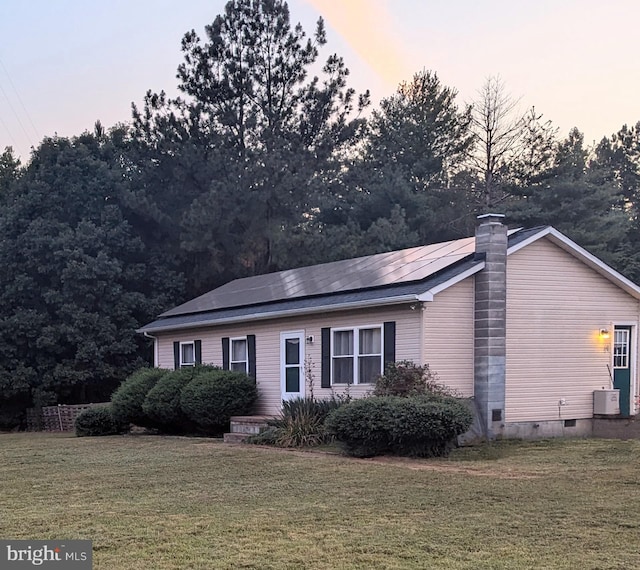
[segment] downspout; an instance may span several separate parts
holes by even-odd
[[[148,338],[152,339],[154,343],[153,358],[153,367],[158,367],[158,362],[159,358],[158,351],[158,341],[157,337],[154,336],[145,331],[143,334],[146,338]]]
[[[426,353],[425,348],[426,341],[425,336],[426,328],[425,324],[426,314],[426,308],[424,303],[420,302],[418,306],[419,316],[420,321],[419,324],[419,336],[420,340],[419,355],[419,362],[422,367],[426,364]]]

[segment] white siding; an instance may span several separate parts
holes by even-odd
[[[610,341],[601,340],[598,333],[601,328],[611,329],[613,323],[637,324],[639,316],[638,302],[606,279],[548,240],[543,238],[510,255],[507,264],[507,314],[506,421],[513,422],[592,418],[592,394],[594,390],[611,387],[607,364],[611,364]],[[566,399],[567,406],[558,406],[561,399]]]
[[[469,397],[473,396],[474,376],[474,277],[470,277],[435,295],[433,302],[424,303],[424,346],[423,361],[429,364],[430,368],[438,374],[440,382],[459,392],[462,396]]]
[[[344,312],[338,312],[300,317],[248,322],[243,324],[195,329],[186,332],[158,334],[159,367],[170,369],[174,368],[173,341],[188,341],[198,339],[202,341],[202,362],[222,366],[222,337],[243,336],[249,334],[256,334],[256,372],[259,395],[259,406],[256,413],[273,414],[279,411],[281,404],[280,373],[280,332],[303,330],[306,337],[314,335],[314,343],[305,345],[306,355],[313,367],[314,372],[313,389],[314,397],[328,397],[333,393],[343,393],[345,388],[321,389],[321,328],[326,327],[350,327],[370,325],[381,325],[387,321],[396,321],[396,360],[420,361],[420,343],[419,339],[420,321],[418,311],[413,311],[407,306]],[[373,385],[349,386],[351,396],[363,395],[372,389]],[[308,396],[312,387],[307,385],[306,390]]]

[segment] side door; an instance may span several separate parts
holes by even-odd
[[[614,326],[613,351],[613,382],[614,388],[620,390],[620,412],[622,416],[628,417],[631,413],[631,382],[632,360],[631,342],[632,336],[631,334],[632,326]]]
[[[290,332],[282,332],[280,346],[281,378],[281,398],[283,401],[295,398],[304,398],[305,394],[304,359],[305,338],[304,331],[294,331]]]

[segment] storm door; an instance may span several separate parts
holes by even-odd
[[[289,332],[281,333],[281,397],[283,401],[298,397],[304,397],[305,389],[304,366],[304,341],[305,343],[304,331]]]

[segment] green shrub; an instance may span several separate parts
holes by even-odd
[[[168,372],[164,374],[148,392],[142,405],[142,411],[152,424],[166,433],[182,433],[193,431],[194,427],[182,410],[180,403],[181,391],[199,372],[199,368],[190,367]]]
[[[143,368],[133,373],[116,389],[111,398],[111,408],[114,417],[118,422],[134,424],[138,426],[152,428],[157,426],[143,411],[143,404],[148,393],[155,385],[160,378],[165,375],[168,371],[164,369],[154,368]]]
[[[255,380],[243,373],[210,368],[203,368],[201,372],[182,389],[180,401],[181,408],[187,418],[196,424],[207,433],[217,433],[223,430],[229,423],[231,416],[249,414],[258,396]]]
[[[75,432],[78,437],[89,436],[101,436],[125,433],[129,428],[129,423],[123,423],[116,420],[112,413],[111,406],[97,406],[89,408],[80,413],[76,419],[75,424]]]
[[[456,437],[468,430],[472,422],[472,414],[464,403],[450,396],[425,396],[403,397],[394,396],[374,397],[355,400],[338,408],[330,414],[325,423],[326,431],[335,437],[347,454],[360,457],[366,457],[388,453],[392,454],[427,457],[447,455],[454,443]]]
[[[267,422],[272,429],[269,436],[273,441],[268,441],[266,435],[256,441],[250,440],[255,443],[270,443],[284,447],[300,447],[318,445],[328,441],[332,438],[325,432],[324,421],[331,411],[337,408],[342,402],[336,398],[320,400],[309,398],[295,398],[290,400],[283,401],[282,413],[277,417]]]
[[[428,364],[420,365],[405,360],[387,364],[384,374],[377,378],[373,394],[377,396],[401,396],[406,397],[411,396],[432,394],[445,395],[454,395],[452,391],[438,382],[438,377],[436,373],[431,371]]]

